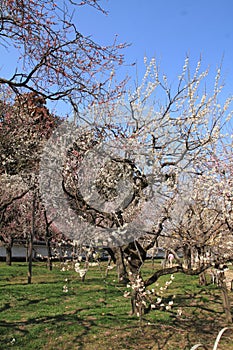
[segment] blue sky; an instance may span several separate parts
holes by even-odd
[[[105,16],[91,8],[82,8],[79,12],[77,18],[77,25],[84,34],[89,35],[102,44],[111,43],[115,34],[118,34],[118,42],[126,42],[132,45],[125,50],[125,57],[126,63],[137,62],[137,71],[140,78],[144,72],[143,58],[146,54],[147,58],[155,57],[161,67],[162,72],[168,75],[169,80],[173,82],[181,72],[185,57],[189,55],[191,63],[195,65],[201,54],[204,68],[210,67],[210,79],[214,76],[216,67],[220,65],[223,59],[222,72],[226,84],[225,95],[233,94],[233,0],[227,0],[123,0],[104,0],[100,2],[109,13]],[[122,74],[128,73],[132,77],[131,81],[132,85],[136,74],[136,68],[126,66],[121,69]]]
[[[75,16],[77,28],[85,35],[91,35],[93,39],[103,45],[112,43],[115,35],[118,34],[118,42],[126,42],[132,45],[124,50],[125,56],[125,64],[117,73],[121,79],[127,74],[131,76],[130,85],[133,86],[137,71],[139,82],[145,71],[143,60],[145,55],[149,58],[155,57],[160,66],[161,72],[167,74],[169,80],[172,84],[181,72],[185,57],[189,55],[192,65],[195,65],[201,54],[203,62],[203,69],[210,67],[210,79],[214,77],[216,67],[223,61],[223,77],[226,85],[224,95],[233,94],[233,0],[227,0],[111,0],[101,0],[101,4],[108,12],[107,16],[88,6],[80,7]],[[0,56],[0,62],[1,74],[11,71],[15,66],[9,63],[15,59],[14,54],[6,59],[5,55]],[[130,64],[136,62],[135,66],[131,67]]]

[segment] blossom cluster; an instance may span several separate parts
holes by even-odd
[[[128,284],[127,287],[131,289],[124,292],[124,297],[129,297],[136,294],[135,306],[140,310],[144,309],[148,307],[151,309],[160,309],[170,310],[174,304],[175,295],[172,296],[171,300],[167,301],[168,300],[163,299],[163,294],[171,284],[175,278],[173,274],[169,277],[171,278],[165,282],[164,286],[159,287],[158,283],[155,284],[156,290],[154,287],[150,290],[145,288],[144,282],[141,276],[137,275],[134,281]],[[140,312],[137,312],[137,315],[140,316]]]

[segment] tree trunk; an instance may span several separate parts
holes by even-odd
[[[189,246],[185,244],[183,247],[184,261],[184,263],[183,264],[186,269],[191,269],[191,250]]]
[[[114,253],[116,261],[117,270],[118,278],[118,282],[123,284],[127,284],[129,280],[128,277],[124,260],[124,253],[121,247],[119,247],[114,250]]]
[[[50,239],[46,239],[47,251],[47,266],[48,270],[52,271],[52,255],[51,246]]]
[[[140,319],[140,321],[143,315],[143,314],[148,312],[150,308],[150,305],[147,305],[146,301],[145,288],[144,282],[140,274],[136,275],[131,274],[133,275],[130,275],[130,280],[132,289],[131,290],[131,315],[132,315],[136,314]]]
[[[32,205],[32,214],[31,227],[31,231],[29,236],[28,249],[28,284],[31,284],[32,278],[32,268],[33,250],[33,242],[35,230],[35,221],[36,199],[36,195],[34,192],[33,196]]]
[[[33,237],[31,233],[30,233],[28,245],[28,284],[31,284],[32,276],[32,264],[33,248]]]
[[[226,317],[226,322],[228,323],[232,323],[231,307],[228,292],[227,287],[226,285],[224,273],[222,273],[219,279],[220,286],[222,297],[223,307]]]
[[[11,266],[12,262],[12,245],[13,245],[11,242],[5,246],[6,252],[6,264],[9,266]]]
[[[199,277],[199,284],[203,286],[206,286],[207,284],[206,276],[205,272],[204,272],[200,274]]]
[[[47,254],[47,267],[51,272],[52,268],[52,256],[50,236],[49,225],[50,227],[51,222],[49,223],[46,212],[46,210],[44,210],[44,216],[46,224],[46,238]]]

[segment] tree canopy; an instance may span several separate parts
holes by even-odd
[[[94,7],[98,10],[104,12],[98,1],[91,0],[59,2],[43,0],[36,1],[32,0],[14,1],[0,0],[0,42],[1,50],[11,50],[17,54],[15,71],[11,77],[5,76],[0,70],[0,83],[1,89],[5,86],[9,88],[16,94],[20,93],[35,92],[50,100],[64,100],[76,107],[82,102],[98,99],[103,100],[110,99],[118,95],[121,91],[124,82],[117,84],[110,92],[108,88],[109,80],[113,81],[113,76],[116,68],[123,63],[123,55],[121,51],[126,45],[117,43],[113,37],[113,44],[108,46],[100,45],[89,37],[85,37],[78,29],[73,18],[74,11],[78,11],[80,7],[85,5]]]

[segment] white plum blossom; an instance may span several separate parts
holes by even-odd
[[[129,291],[125,291],[123,296],[126,298],[128,298],[130,296],[130,292]]]
[[[68,292],[68,288],[67,285],[64,285],[63,288],[63,292],[66,293]]]

